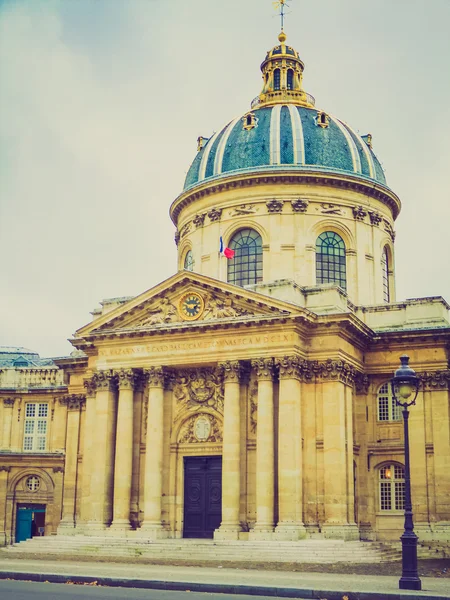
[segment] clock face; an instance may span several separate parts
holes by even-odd
[[[186,294],[181,298],[179,305],[179,311],[182,318],[186,320],[195,320],[199,318],[203,312],[204,308],[204,301],[202,297],[198,294],[194,292]]]

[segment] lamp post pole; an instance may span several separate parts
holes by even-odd
[[[414,531],[413,516],[411,494],[410,471],[409,432],[409,414],[408,407],[415,404],[419,388],[419,380],[414,371],[408,365],[409,357],[404,355],[400,358],[401,365],[391,382],[393,395],[397,405],[402,407],[404,430],[405,460],[405,468],[404,531],[401,537],[402,549],[402,575],[399,581],[399,589],[422,590],[421,581],[418,574],[417,559],[417,546],[418,538]],[[407,400],[413,395],[413,400]]]

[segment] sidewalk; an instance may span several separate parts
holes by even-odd
[[[398,577],[384,576],[362,576],[320,573],[295,573],[279,571],[264,571],[201,567],[174,567],[168,566],[110,563],[78,563],[74,561],[61,561],[57,563],[43,560],[34,560],[10,558],[0,561],[0,578],[56,582],[75,581],[96,581],[100,584],[116,586],[218,593],[229,593],[329,600],[342,600],[346,596],[351,600],[408,600],[414,598],[425,598],[441,600],[450,600],[450,579],[445,579],[426,577],[421,579],[423,590],[419,592],[398,589]]]

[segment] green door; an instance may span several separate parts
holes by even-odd
[[[18,507],[17,512],[16,537],[15,539],[16,543],[23,541],[32,537],[31,533],[32,529],[32,520],[33,510],[26,508]]]

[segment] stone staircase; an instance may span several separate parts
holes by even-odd
[[[236,562],[261,563],[267,562],[288,563],[333,563],[338,562],[361,563],[377,563],[398,560],[402,557],[400,544],[386,544],[375,542],[345,541],[322,539],[307,539],[293,542],[285,541],[222,541],[191,539],[165,540],[132,539],[126,538],[56,535],[58,536],[38,537],[5,548],[4,552],[11,556],[20,554],[57,555],[70,557],[85,556],[114,559],[123,557],[159,561],[173,561],[178,563],[195,564],[208,562],[212,564]]]

